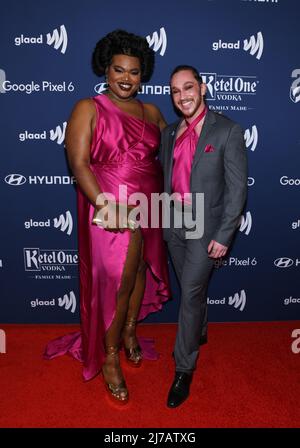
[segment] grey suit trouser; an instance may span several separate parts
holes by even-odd
[[[181,289],[181,299],[178,322],[178,327],[174,351],[174,355],[176,367],[176,371],[190,373],[195,369],[200,345],[207,341],[207,289],[214,262],[208,256],[207,252],[199,239],[186,239],[185,234],[186,230],[184,228],[176,229],[173,228],[170,240],[168,242],[168,247],[169,251]]]

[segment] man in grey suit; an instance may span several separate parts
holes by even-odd
[[[207,342],[207,287],[215,260],[225,256],[240,222],[241,213],[246,199],[247,183],[247,163],[243,132],[240,126],[226,117],[208,110],[204,100],[206,88],[197,70],[190,66],[177,66],[172,73],[170,80],[172,98],[174,105],[182,115],[182,119],[164,129],[161,141],[160,158],[164,171],[164,192],[170,195],[176,193],[178,199],[171,203],[174,209],[169,228],[164,228],[164,235],[181,289],[181,299],[177,333],[173,356],[175,360],[175,377],[168,396],[167,407],[176,408],[187,399],[199,352],[200,345]],[[195,240],[195,236],[187,236],[187,225],[176,228],[174,216],[182,211],[181,206],[184,206],[183,218],[190,214],[190,221],[196,222],[200,214],[203,221],[203,229]],[[197,209],[196,196],[203,193],[204,201],[203,207]]]

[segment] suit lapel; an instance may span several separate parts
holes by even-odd
[[[205,144],[208,136],[210,132],[211,132],[216,121],[214,114],[214,113],[209,110],[208,110],[200,136],[197,145],[192,165],[192,171],[196,165],[201,158],[204,153]]]
[[[167,180],[167,184],[169,188],[170,193],[172,189],[172,184],[171,186],[172,181],[173,161],[173,156],[176,139],[176,136],[178,128],[182,120],[178,120],[180,121],[176,122],[169,134],[168,139],[167,148],[169,148],[169,154],[167,160],[168,161],[167,172],[168,177]]]

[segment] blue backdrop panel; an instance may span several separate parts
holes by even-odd
[[[153,1],[141,4],[138,0],[106,2],[99,0],[52,2],[29,1],[6,2],[1,8],[0,43],[1,160],[0,171],[1,199],[1,228],[0,270],[1,282],[0,323],[79,323],[79,300],[76,205],[76,183],[67,165],[64,144],[64,130],[72,107],[78,99],[95,95],[103,90],[103,80],[94,76],[91,69],[91,55],[96,42],[109,31],[120,28],[146,36],[156,53],[156,66],[154,75],[150,82],[142,87],[140,99],[158,105],[169,123],[177,119],[171,104],[168,84],[170,72],[177,64],[191,64],[198,67],[208,87],[207,102],[211,109],[227,115],[241,124],[244,129],[249,162],[249,195],[235,243],[228,257],[216,266],[209,290],[209,321],[252,321],[297,319],[300,313],[299,274],[300,265],[299,246],[300,223],[299,196],[300,136],[300,74],[299,41],[300,3],[295,0],[214,0],[191,0],[185,5],[178,1]],[[174,298],[166,304],[161,312],[149,316],[146,322],[174,322],[177,318],[180,291],[171,266],[169,267]]]

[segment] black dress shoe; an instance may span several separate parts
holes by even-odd
[[[167,402],[167,406],[170,408],[175,408],[182,404],[189,396],[189,392],[190,386],[192,379],[192,374],[184,372],[175,372],[175,378],[169,392]]]

